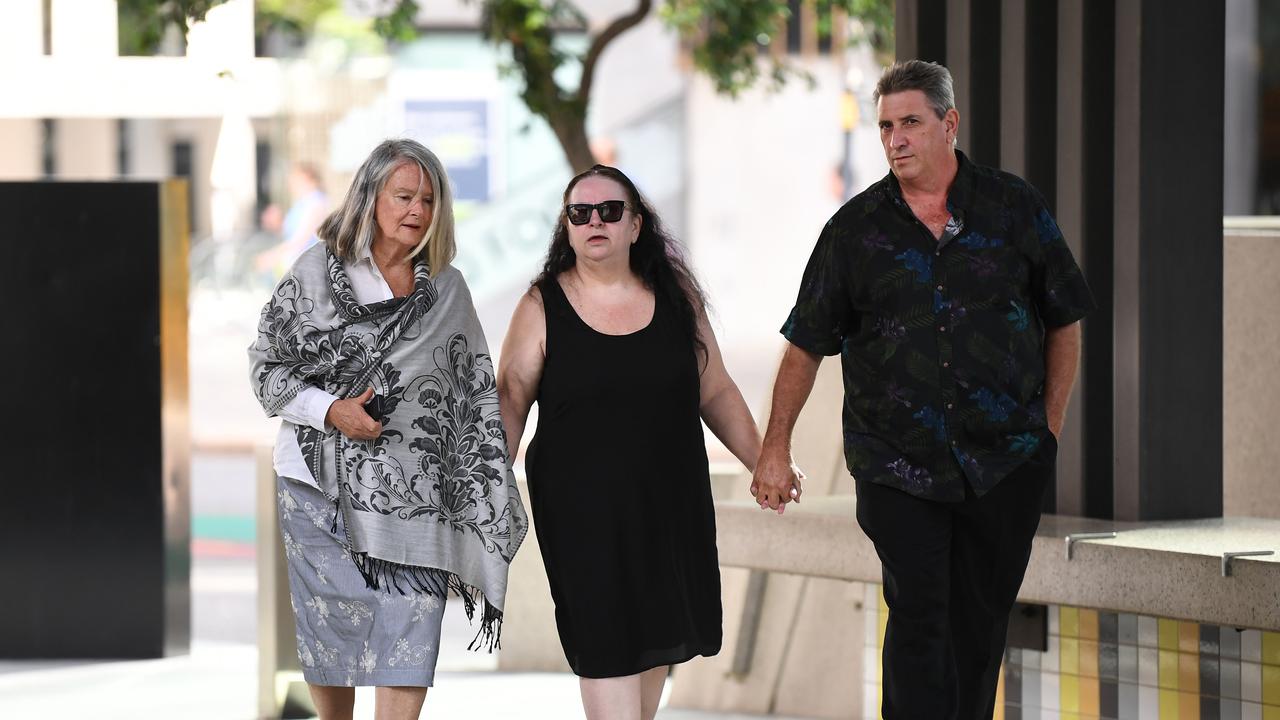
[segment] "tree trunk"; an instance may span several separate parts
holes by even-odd
[[[571,167],[572,171],[575,175],[588,169],[595,164],[596,160],[590,148],[585,128],[585,118],[573,113],[563,113],[547,119],[550,124]]]

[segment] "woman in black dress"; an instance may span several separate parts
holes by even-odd
[[[625,174],[599,164],[572,179],[564,194],[565,203],[543,270],[515,310],[500,358],[498,388],[511,456],[516,454],[532,402],[540,404],[537,429],[526,458],[535,524],[555,604],[558,630],[569,665],[580,678],[584,709],[589,720],[652,719],[670,665],[720,650],[722,618],[714,520],[702,420],[748,469],[754,468],[761,443],[756,425],[735,383],[728,375],[706,318],[703,294],[681,257],[683,252]]]

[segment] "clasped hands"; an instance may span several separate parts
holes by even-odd
[[[750,490],[761,509],[771,509],[782,515],[788,502],[799,502],[803,492],[802,485],[805,476],[792,460],[789,452],[763,450],[753,473]]]

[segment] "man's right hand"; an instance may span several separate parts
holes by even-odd
[[[787,451],[780,449],[771,449],[767,447],[762,450],[753,475],[751,486],[752,494],[763,509],[767,508],[775,510],[781,515],[784,511],[786,503],[794,500],[798,503],[802,494],[802,482],[805,476],[795,464]]]
[[[373,418],[365,411],[364,406],[372,397],[375,391],[370,386],[362,395],[347,399],[333,401],[326,414],[325,421],[333,426],[347,437],[360,440],[375,440],[381,435],[382,424]]]

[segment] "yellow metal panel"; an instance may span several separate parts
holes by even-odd
[[[1280,666],[1268,665],[1262,665],[1262,700],[1265,705],[1280,706]]]
[[[188,627],[190,608],[187,591],[190,568],[190,470],[191,466],[188,362],[189,236],[187,198],[187,182],[183,180],[168,180],[159,186],[160,231],[160,338],[162,469],[162,500],[165,504],[164,523],[166,577],[181,578],[180,588],[170,579],[168,590],[184,600],[166,602],[167,627]],[[166,653],[189,652],[187,638],[175,639],[166,632]]]
[[[1064,607],[1060,608],[1060,634],[1062,638],[1079,637],[1079,609],[1074,607]]]
[[[1178,621],[1174,620],[1162,618],[1158,620],[1158,647],[1162,650],[1176,651],[1178,648],[1179,638]]]
[[[1059,667],[1060,671],[1064,676],[1069,675],[1079,675],[1079,643],[1078,639],[1064,637],[1060,639],[1060,663]]]
[[[1280,632],[1262,632],[1262,661],[1264,664],[1280,666]]]
[[[1159,669],[1158,682],[1160,688],[1174,690],[1178,689],[1178,655],[1175,651],[1159,650]]]
[[[1163,689],[1159,691],[1159,720],[1180,720],[1179,695],[1175,690],[1165,690]]]
[[[1080,678],[1074,675],[1064,674],[1060,676],[1060,708],[1063,713],[1078,713],[1080,710],[1080,689],[1079,684]]]

